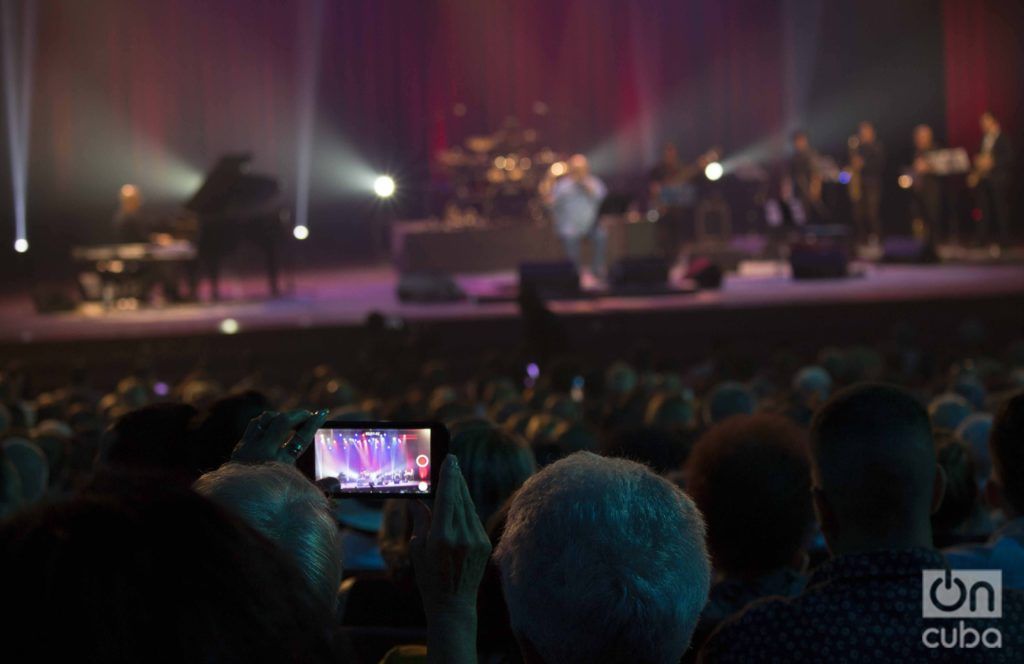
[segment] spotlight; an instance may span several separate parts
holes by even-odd
[[[905,174],[898,177],[898,184],[900,188],[905,189],[910,189],[913,184],[913,178],[909,175]]]
[[[14,243],[14,247],[15,251],[19,253],[24,253],[28,251],[29,245],[28,241],[23,238],[17,238]]]
[[[711,181],[717,181],[724,175],[724,169],[720,162],[716,161],[711,161],[705,168],[705,176]]]
[[[558,161],[551,165],[550,170],[551,174],[555,176],[561,176],[565,174],[568,170],[567,163],[563,161]]]
[[[219,327],[220,332],[227,335],[231,335],[236,334],[239,330],[239,324],[234,318],[226,318],[220,322]]]
[[[389,198],[394,194],[396,187],[395,181],[389,175],[380,175],[375,180],[373,184],[374,191],[379,198]]]
[[[309,234],[309,230],[307,226],[299,224],[301,225],[296,225],[293,229],[293,235],[296,239],[301,240],[308,238]]]

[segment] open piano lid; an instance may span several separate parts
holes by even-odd
[[[198,214],[219,214],[252,208],[261,205],[276,196],[279,191],[278,181],[271,176],[247,173],[247,167],[253,156],[249,153],[222,155],[207,174],[201,186],[185,204],[185,208]]]

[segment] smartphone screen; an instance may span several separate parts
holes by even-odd
[[[447,430],[443,425],[435,423],[366,423],[326,422],[316,433],[314,443],[315,479],[319,485],[335,495],[360,495],[380,497],[428,497],[433,495],[438,470],[447,448]]]

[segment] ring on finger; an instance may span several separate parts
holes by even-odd
[[[304,447],[303,441],[297,436],[294,436],[285,444],[283,449],[296,460],[301,454]]]

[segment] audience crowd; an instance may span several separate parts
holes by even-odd
[[[825,347],[812,356],[781,350],[745,363],[714,356],[688,369],[653,360],[648,349],[603,366],[566,356],[520,373],[499,362],[484,362],[474,376],[456,375],[442,359],[395,366],[401,358],[373,357],[373,379],[357,378],[344,365],[315,367],[286,384],[259,370],[240,378],[198,368],[169,383],[140,370],[108,387],[76,369],[62,385],[37,386],[30,367],[11,364],[0,376],[0,583],[7,606],[2,642],[6,661],[50,661],[69,653],[87,662],[471,662],[1024,661],[1024,341],[1002,349],[966,342],[947,355],[929,354],[904,335],[875,346]],[[432,502],[326,496],[310,479],[313,433],[324,421],[440,420],[452,437]],[[924,614],[923,570],[940,570],[948,595],[952,570],[1001,571],[1000,619],[976,615],[936,618]]]

